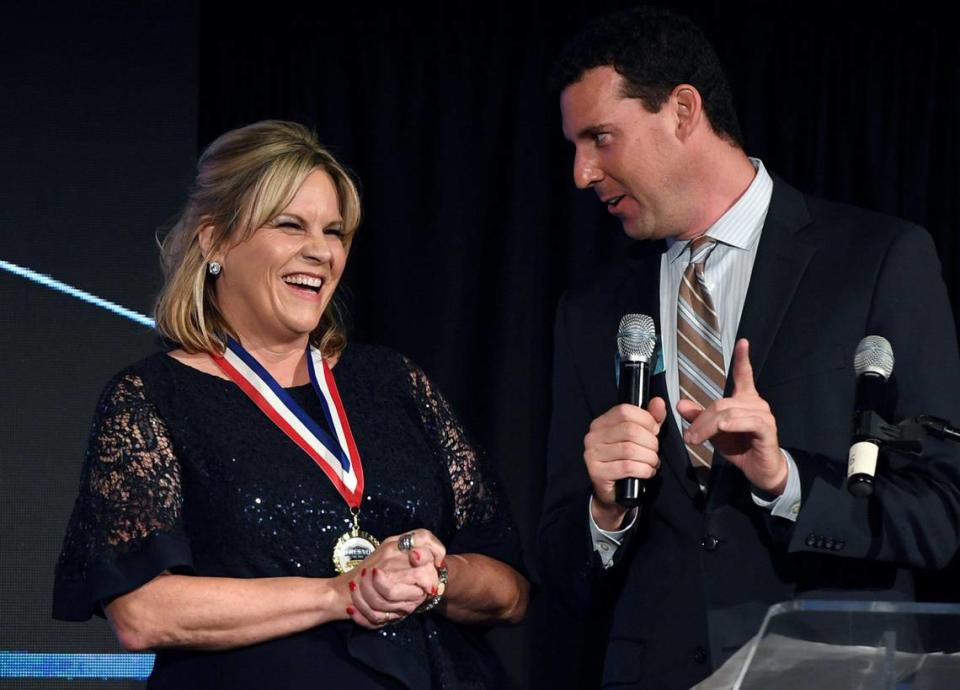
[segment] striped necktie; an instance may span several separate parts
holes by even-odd
[[[717,241],[704,235],[690,242],[690,259],[679,288],[677,322],[677,350],[680,399],[689,399],[705,407],[712,401],[722,397],[726,379],[718,318],[704,278],[704,264]],[[700,481],[704,485],[713,457],[713,447],[709,440],[697,445],[687,444],[688,454]],[[683,420],[683,430],[690,424]]]

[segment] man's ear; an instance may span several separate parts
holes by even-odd
[[[689,84],[680,84],[672,91],[671,98],[674,102],[677,116],[677,136],[682,141],[686,141],[700,125],[704,116],[701,96],[697,88]]]

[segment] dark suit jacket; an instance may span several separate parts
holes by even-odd
[[[769,604],[801,596],[883,599],[912,598],[912,568],[940,568],[955,554],[960,536],[960,453],[940,442],[928,441],[922,461],[902,462],[893,458],[879,470],[873,499],[857,499],[844,486],[855,391],[853,354],[860,339],[874,333],[890,340],[897,360],[884,417],[892,421],[924,413],[960,420],[960,363],[951,312],[932,241],[923,229],[889,217],[808,197],[776,179],[737,335],[749,339],[757,386],[777,419],[780,442],[797,460],[804,498],[796,523],[771,516],[752,502],[749,484],[738,469],[716,456],[706,497],[699,491],[673,418],[663,425],[660,441],[662,468],[651,484],[638,524],[610,570],[603,570],[591,542],[587,515],[590,484],[582,458],[583,438],[591,421],[617,403],[612,361],[617,323],[625,312],[647,313],[659,321],[659,254],[642,258],[588,286],[568,292],[559,304],[556,325],[553,415],[549,443],[547,488],[539,541],[541,578],[575,615],[586,616],[598,608],[609,612],[609,635],[603,674],[604,686],[665,689],[688,688],[707,675],[758,630]],[[667,396],[663,375],[653,377],[651,395]]]

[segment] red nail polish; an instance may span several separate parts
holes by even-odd
[[[420,556],[419,552],[415,551],[413,551],[412,554],[415,560],[419,561],[420,560]]]
[[[376,576],[375,575],[377,574],[378,570],[377,568],[373,568],[372,571],[372,575]]]
[[[447,565],[445,559],[443,559],[440,564],[440,567],[444,567],[444,569]]]
[[[354,615],[355,611],[355,610],[352,606],[348,606],[346,609],[347,614],[350,616]]]
[[[436,596],[438,592],[438,588],[437,586],[433,586],[431,590],[431,594],[432,596]]]
[[[366,568],[362,568],[361,573],[360,572],[361,577],[365,576],[366,572]]]
[[[350,581],[349,583],[349,587],[351,591],[355,591],[357,588],[357,586],[355,582],[354,581]]]

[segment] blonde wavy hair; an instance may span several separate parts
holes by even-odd
[[[197,176],[182,215],[160,243],[161,256],[165,279],[155,307],[156,328],[162,336],[190,352],[223,353],[227,335],[237,337],[218,308],[212,277],[207,272],[207,259],[219,250],[241,243],[277,215],[289,204],[308,175],[318,169],[325,171],[334,183],[344,224],[344,247],[348,251],[362,216],[358,189],[351,176],[318,141],[314,133],[298,123],[275,120],[266,120],[226,132],[209,145],[199,159]],[[326,357],[337,356],[347,344],[341,309],[335,296],[326,308],[316,329],[311,333],[310,340]],[[212,226],[211,242],[205,254],[199,239],[200,230]]]

